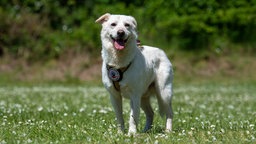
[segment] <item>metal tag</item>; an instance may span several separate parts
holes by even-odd
[[[112,68],[111,67],[108,71],[108,76],[111,80],[116,82],[121,80],[121,75],[119,71],[119,70]]]

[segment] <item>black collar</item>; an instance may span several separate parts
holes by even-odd
[[[131,63],[131,61],[128,65],[128,66],[121,68],[117,69],[113,66],[107,64],[106,66],[108,73],[108,78],[112,81],[114,86],[117,91],[120,91],[120,87],[119,83],[122,79],[123,77],[123,73],[130,67]]]

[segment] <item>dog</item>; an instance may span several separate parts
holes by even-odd
[[[107,13],[97,19],[95,22],[102,25],[101,35],[102,47],[101,55],[103,60],[102,67],[102,80],[105,87],[110,94],[110,98],[117,120],[119,132],[124,132],[125,128],[122,109],[122,99],[126,98],[130,99],[130,105],[131,109],[130,113],[128,134],[137,134],[140,112],[140,106],[145,113],[146,117],[146,123],[143,131],[146,132],[152,128],[154,113],[150,103],[150,99],[151,95],[156,95],[157,100],[161,116],[166,117],[166,126],[165,128],[167,132],[172,132],[172,122],[173,116],[171,99],[172,101],[173,85],[173,71],[171,63],[164,52],[158,48],[147,46],[142,46],[138,45],[137,23],[134,17],[125,15],[114,15]]]

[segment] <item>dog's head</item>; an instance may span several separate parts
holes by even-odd
[[[111,43],[113,48],[114,47],[117,50],[122,50],[127,47],[130,45],[128,44],[134,44],[136,43],[137,35],[136,31],[137,23],[135,19],[131,16],[119,15],[112,15],[108,13],[106,13],[96,20],[96,22],[102,24],[102,29],[101,34],[102,42],[105,43],[103,42]]]

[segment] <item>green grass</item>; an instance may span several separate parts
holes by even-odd
[[[117,134],[115,122],[115,117],[106,90],[102,87],[85,86],[81,85],[77,86],[59,85],[42,85],[34,86],[28,85],[12,86],[0,86],[0,143],[185,143],[256,143],[256,83],[238,84],[216,84],[210,83],[208,84],[187,84],[189,85],[181,84],[174,86],[175,94],[173,98],[174,119],[173,124],[173,132],[169,134],[163,133],[164,121],[157,112],[156,100],[152,99],[153,106],[156,112],[153,129],[148,133],[138,133],[135,137],[130,137],[125,134]],[[127,129],[129,110],[128,100],[124,100],[124,111]],[[145,117],[142,112],[139,129],[141,131],[145,122]]]

